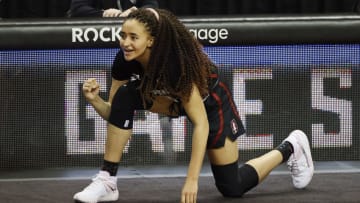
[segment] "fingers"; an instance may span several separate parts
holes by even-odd
[[[119,17],[126,17],[132,12],[138,9],[137,8],[137,7],[134,6],[126,10],[119,15]]]
[[[89,92],[90,92],[95,89],[98,89],[99,88],[99,84],[96,80],[95,78],[88,78],[90,79],[86,79],[83,84],[83,90]]]
[[[137,10],[137,7],[134,6],[128,9],[123,12],[117,9],[112,8],[105,10],[104,9],[103,16],[104,17],[126,17],[133,11]]]
[[[192,193],[188,193],[190,194],[182,194],[181,199],[181,203],[196,203],[197,197],[197,195]]]
[[[134,6],[129,9],[132,11],[134,11],[138,9],[136,6]]]
[[[198,186],[198,182],[196,181],[190,180],[188,179],[186,180],[181,193],[181,203],[196,203],[197,198]]]
[[[105,10],[104,9],[103,16],[104,17],[118,17],[120,16],[122,12],[120,10],[112,8],[109,9]]]

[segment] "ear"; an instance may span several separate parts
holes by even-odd
[[[150,38],[147,43],[147,47],[150,48],[152,47],[154,40],[154,38]]]

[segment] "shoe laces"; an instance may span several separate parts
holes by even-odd
[[[288,168],[289,168],[293,175],[294,174],[299,174],[300,169],[298,164],[297,160],[293,159],[291,161],[290,159],[287,163]]]

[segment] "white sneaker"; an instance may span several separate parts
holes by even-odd
[[[283,141],[287,141],[291,143],[294,149],[293,154],[289,158],[287,162],[288,168],[290,169],[292,176],[292,180],[294,187],[300,189],[305,188],[309,184],[312,179],[314,171],[314,167],[309,143],[308,139],[306,135],[303,131],[299,130],[295,130]]]
[[[119,194],[117,187],[117,177],[115,176],[110,176],[109,172],[104,171],[100,171],[92,180],[93,182],[82,191],[75,194],[73,198],[78,201],[88,203],[95,203],[105,201],[114,201],[118,200]]]

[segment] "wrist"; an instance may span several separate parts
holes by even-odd
[[[97,103],[101,100],[99,96],[97,95],[92,97],[88,97],[86,98],[87,102],[89,102],[91,104]]]
[[[187,176],[186,181],[190,181],[197,182],[199,178],[199,176]]]

